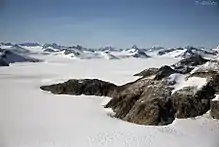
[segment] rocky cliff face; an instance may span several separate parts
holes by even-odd
[[[72,80],[63,83],[46,86],[42,86],[41,89],[57,94],[66,94],[79,95],[83,94],[88,95],[107,96],[112,98],[105,107],[108,108],[112,108],[115,113],[115,117],[133,123],[145,125],[166,125],[171,123],[176,118],[186,118],[195,117],[203,114],[210,110],[210,113],[213,118],[219,119],[219,102],[215,100],[211,101],[219,91],[219,75],[218,71],[208,69],[202,70],[195,70],[199,65],[201,69],[206,64],[213,63],[219,67],[219,63],[215,60],[214,62],[206,60],[199,56],[197,56],[181,60],[181,61],[176,64],[169,66],[164,66],[160,68],[155,68],[147,69],[135,75],[138,76],[143,76],[136,81],[120,86],[114,84],[96,79]],[[177,73],[179,75],[184,77],[183,83],[178,83],[177,78],[170,81],[170,76]],[[198,82],[199,78],[206,79],[206,82],[202,83],[202,85],[195,83]],[[188,69],[182,71],[185,66]]]

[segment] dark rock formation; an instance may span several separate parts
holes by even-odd
[[[218,73],[214,75],[210,78],[210,79],[206,86],[204,88],[207,90],[205,91],[209,90],[207,91],[214,90],[215,95],[216,94],[219,94],[219,73]],[[211,97],[212,99],[214,98],[212,97]]]
[[[172,101],[170,100],[171,90],[167,87],[161,84],[156,85],[158,86],[150,86],[146,88],[145,89],[136,101],[128,112],[122,119],[134,123],[148,125],[163,125],[171,123],[174,119],[174,114],[173,110]]]
[[[175,64],[172,65],[174,69],[175,70],[180,73],[184,74],[188,73],[194,69],[195,67],[195,66],[204,64],[205,63],[209,61],[209,60],[203,58],[203,57],[199,55],[196,55],[192,56],[188,58],[184,59],[180,61]]]
[[[42,51],[47,52],[56,52],[58,51],[50,48],[47,48]]]
[[[146,69],[142,71],[141,72],[134,75],[134,76],[138,76],[147,77],[154,75],[158,72],[159,69],[157,68],[148,68],[150,69]]]
[[[55,49],[61,49],[63,47],[59,45],[58,45],[55,43],[51,44],[45,44],[43,45],[43,49],[45,49],[51,47]]]
[[[189,58],[183,59],[178,62],[177,63],[172,65],[171,67],[166,65],[161,67],[162,68],[149,68],[144,70],[139,73],[138,73],[133,76],[137,76],[148,77],[153,75],[157,76],[154,78],[157,80],[159,80],[170,75],[174,73],[177,73],[186,74],[193,70],[196,66],[201,65],[209,61],[210,60],[205,59],[201,56],[200,55],[196,55]],[[197,74],[196,72],[195,74]]]
[[[72,49],[65,49],[63,50],[65,55],[73,54],[75,56],[79,56],[81,54],[77,51]]]
[[[197,77],[206,78],[210,78],[218,73],[219,72],[213,71],[202,72],[196,71],[198,72],[195,72],[189,75],[188,77]]]
[[[185,65],[190,66],[194,66],[201,65],[207,62],[208,61],[210,60],[205,59],[201,56],[200,55],[196,55],[194,56],[193,56],[189,58],[184,59],[173,65],[176,65],[176,67]]]
[[[157,54],[159,55],[163,55],[174,51],[178,49],[170,48],[172,49],[167,49],[159,51]]]
[[[119,118],[128,122],[146,125],[164,125],[169,124],[176,118],[185,118],[194,117],[202,115],[211,109],[211,114],[213,118],[218,118],[218,103],[211,101],[214,98],[215,94],[219,93],[219,74],[214,72],[210,73],[207,77],[208,77],[206,85],[199,89],[196,87],[185,87],[172,93],[173,87],[172,89],[168,83],[168,76],[172,74],[178,72],[168,66],[164,66],[159,69],[149,69],[142,72],[137,75],[143,75],[143,77],[135,81],[121,86],[117,86],[111,83],[95,79],[75,80],[70,80],[66,82],[60,84],[56,84],[48,86],[42,86],[41,89],[57,94],[66,94],[79,95],[83,94],[88,95],[107,96],[112,98],[109,102],[105,107],[108,108],[112,108],[115,113],[115,117]],[[206,60],[198,56],[192,60],[192,59],[179,62],[180,66],[193,66],[202,64],[206,62]],[[155,75],[155,79],[146,78],[146,77],[151,75]],[[204,76],[208,74],[207,73],[198,75]]]
[[[146,86],[153,84],[153,81],[148,79],[143,79],[139,80],[135,81],[137,82],[129,83],[120,87],[119,88],[117,95],[115,95],[111,101],[105,106],[108,108],[113,108],[113,109],[116,113],[116,117],[121,118],[121,119],[125,117],[137,100],[141,98],[140,97],[144,90]]]
[[[151,57],[144,52],[140,50],[138,50],[137,53],[134,54],[133,57],[138,58],[148,58]]]
[[[198,95],[198,92],[193,92],[195,91],[194,87],[186,87],[186,88],[176,91],[172,96],[172,101],[174,106],[175,112],[175,117],[180,118],[184,118],[195,117],[201,115],[202,115],[207,112],[210,108],[210,98],[203,97],[202,95]],[[203,89],[200,91],[198,91],[203,93]],[[215,94],[213,93],[212,93],[213,95]]]
[[[107,96],[111,96],[114,92],[115,91],[117,86],[111,83],[110,83],[95,79],[84,79],[82,80],[69,80],[66,82],[60,84],[56,84],[48,86],[41,86],[40,88],[43,90],[50,91],[55,94],[64,94],[79,95],[83,94],[88,95]]]
[[[178,72],[174,70],[170,67],[166,65],[164,66],[162,66],[158,71],[156,74],[155,78],[153,79],[158,80],[160,80],[164,78],[169,76],[174,73],[176,73]]]
[[[162,68],[152,68],[146,69],[141,72],[134,75],[134,76],[138,76],[147,77],[154,75],[156,77],[153,79],[157,80],[160,80],[164,78],[169,76],[170,75],[174,73],[177,73],[177,71],[176,71],[169,66],[165,65],[165,66],[160,67]]]
[[[218,101],[214,100],[216,101],[211,101],[211,105],[210,114],[214,119],[219,119],[219,101]]]

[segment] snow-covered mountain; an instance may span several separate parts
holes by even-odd
[[[191,46],[187,46],[185,47],[169,48],[164,48],[160,47],[156,48],[156,47],[148,49],[149,50],[145,53],[147,53],[152,56],[158,56],[171,57],[182,58],[186,58],[196,55],[200,55],[204,57],[209,57],[216,56],[218,52],[213,49],[206,49],[202,47],[195,47]]]
[[[21,52],[18,50],[19,48],[14,49],[14,48],[10,49],[0,49],[0,66],[9,66],[10,63],[21,62],[40,62],[41,60],[30,57],[26,55],[25,56],[26,53],[25,51],[24,53],[25,53],[25,54],[24,54],[20,54],[23,52]],[[23,48],[21,51],[24,51]]]
[[[191,46],[187,46],[186,48],[185,46],[185,51],[183,52],[179,55],[177,56],[181,57],[186,58],[199,54],[198,55],[204,56],[208,56],[206,57],[211,56],[216,56],[217,54],[217,52],[212,50],[207,50],[204,48],[196,48]]]
[[[37,43],[23,43],[19,44],[5,43],[1,43],[0,48],[10,50],[17,54],[26,55],[26,56],[34,54],[52,55],[53,56],[66,57],[72,59],[105,59],[110,60],[115,59],[134,58],[138,58],[161,57],[186,58],[196,55],[200,55],[204,57],[208,57],[217,56],[219,48],[218,46],[216,49],[207,49],[198,47],[194,47],[190,46],[173,48],[158,47],[146,48],[148,49],[143,48],[139,48],[135,45],[134,44],[131,48],[127,48],[123,49],[110,46],[107,46],[99,48],[87,48],[80,45],[73,46],[69,46],[59,45],[55,43],[51,44],[47,44],[41,45]]]
[[[140,49],[136,48],[130,48],[132,49],[127,49],[123,51],[125,55],[126,54],[128,56],[134,57],[137,58],[146,58],[150,57],[150,56],[146,54],[146,52]]]
[[[108,52],[116,51],[118,50],[114,47],[110,46],[107,46],[99,48],[99,51]]]
[[[51,44],[45,44],[41,47],[44,49],[48,48],[61,49],[63,47],[59,45],[58,45],[55,43]]]
[[[19,44],[20,46],[33,47],[40,46],[40,44],[36,43],[21,43]]]
[[[219,52],[219,44],[217,47],[212,50]]]
[[[76,59],[94,59],[99,58],[111,60],[113,59],[117,59],[130,58],[130,57],[135,58],[146,58],[151,57],[147,55],[146,52],[141,49],[136,48],[120,49],[115,48],[110,46],[103,47],[98,49],[91,49],[85,48],[79,45],[69,47],[59,46],[55,44],[50,45],[46,44],[47,45],[43,45],[42,50],[43,48],[43,52],[49,53],[57,55],[61,55],[64,57],[66,57]]]

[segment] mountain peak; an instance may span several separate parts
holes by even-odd
[[[132,48],[134,49],[138,49],[137,45],[133,45]]]
[[[38,43],[21,43],[17,45],[30,47],[40,46],[40,44]]]

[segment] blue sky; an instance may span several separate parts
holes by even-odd
[[[141,47],[148,47],[156,45],[169,47],[191,45],[197,46],[214,47],[219,44],[219,0],[210,1],[194,0],[4,0],[0,0],[0,41],[13,42],[28,42],[51,43],[55,42],[60,44],[69,45],[80,44],[89,47],[98,47],[107,45],[111,45],[119,47],[128,47],[136,44]]]

